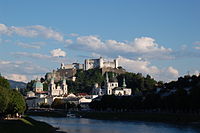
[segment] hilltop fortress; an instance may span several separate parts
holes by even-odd
[[[97,59],[85,59],[84,64],[76,63],[69,64],[65,65],[64,63],[61,63],[61,67],[56,70],[53,70],[53,72],[47,73],[45,77],[48,80],[50,80],[53,76],[55,81],[59,81],[65,78],[69,80],[75,81],[76,79],[75,75],[78,69],[79,70],[85,70],[94,69],[96,68],[101,69],[102,75],[106,72],[112,72],[116,73],[121,74],[126,72],[126,70],[118,66],[118,60],[116,59],[112,60],[114,61],[109,61],[101,57]]]
[[[99,59],[86,59],[84,65],[84,70],[92,69],[97,68],[116,68],[117,70],[118,66],[118,60],[116,59],[113,60],[115,61],[108,61],[104,60],[101,56]]]

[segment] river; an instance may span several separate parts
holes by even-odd
[[[175,125],[171,124],[159,123],[152,122],[130,121],[120,121],[100,120],[91,119],[79,118],[61,118],[45,117],[35,116],[31,116],[31,118],[48,123],[55,127],[59,127],[61,131],[63,131],[69,133],[200,133],[200,129],[192,127],[192,126]]]

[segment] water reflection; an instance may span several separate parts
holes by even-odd
[[[78,118],[56,118],[46,117],[32,116],[34,119],[46,122],[54,126],[54,127],[58,127],[63,131],[70,133],[199,133],[200,131],[199,129],[192,127],[189,126],[173,125],[161,123],[145,122],[137,122],[119,121],[99,120],[90,119]]]

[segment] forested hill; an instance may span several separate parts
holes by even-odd
[[[97,83],[103,87],[106,78],[106,74],[102,75],[101,71],[98,69],[89,69],[91,70],[83,71],[81,70],[77,72],[76,76],[77,78],[75,82],[69,81],[67,81],[69,89],[69,91],[71,91],[75,93],[78,92],[83,92],[90,93],[95,83]],[[123,80],[123,78],[125,78],[127,87],[132,89],[133,93],[136,90],[150,90],[154,89],[157,83],[157,81],[156,81],[148,75],[146,76],[141,75],[143,74],[137,73],[131,73],[127,72],[124,74],[120,74],[120,75],[115,73],[109,72],[108,75],[109,78],[112,78],[114,74],[115,76],[118,80],[119,86],[122,86]]]
[[[10,85],[10,87],[14,89],[15,88],[26,88],[26,83],[22,82],[12,81],[14,80],[8,80],[8,81]]]

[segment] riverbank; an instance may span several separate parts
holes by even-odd
[[[158,122],[172,123],[179,124],[195,124],[199,126],[200,126],[200,115],[188,114],[180,114],[170,113],[166,113],[142,112],[87,112],[81,111],[79,112],[73,112],[78,116],[80,116],[84,118],[98,119],[105,120],[115,120],[136,121],[141,121]]]
[[[24,114],[26,115],[33,116],[38,116],[53,117],[66,117],[67,115],[66,111],[62,110],[57,111],[59,110],[37,110],[35,111],[28,111]]]
[[[29,117],[24,117],[19,119],[13,120],[0,120],[0,133],[56,133],[56,128],[55,128],[52,126],[44,122],[37,121]]]

